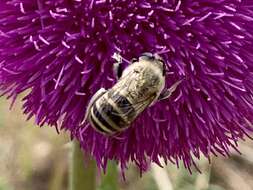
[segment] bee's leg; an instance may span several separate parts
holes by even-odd
[[[89,102],[87,107],[86,110],[85,116],[82,122],[81,121],[81,125],[83,125],[87,119],[90,112],[90,110],[95,101],[105,93],[107,92],[105,91],[108,91],[103,88],[100,89],[94,94]]]
[[[177,88],[178,86],[182,81],[183,80],[178,80],[180,81],[175,82],[170,88],[163,91],[160,95],[157,100],[158,101],[169,98],[172,94]]]
[[[119,53],[114,53],[112,57],[112,58],[116,60],[116,61],[113,66],[114,75],[116,76],[117,80],[120,78],[123,72],[122,62],[122,58]]]
[[[114,67],[113,65],[114,69],[113,67],[114,73],[114,74],[117,80],[122,76],[123,70],[122,63],[121,62],[118,62],[114,63]]]
[[[131,64],[135,62],[138,62],[138,59],[137,58],[133,58],[130,62]]]

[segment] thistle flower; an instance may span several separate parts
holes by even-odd
[[[143,172],[151,162],[159,163],[159,157],[177,164],[182,159],[185,166],[190,169],[191,165],[195,165],[193,158],[199,158],[202,152],[208,159],[210,154],[228,156],[230,147],[236,149],[238,140],[243,139],[252,131],[251,124],[253,118],[253,2],[246,0],[159,0],[155,1],[147,0],[126,1],[96,0],[83,1],[79,0],[68,1],[64,0],[50,1],[36,0],[5,0],[0,2],[0,87],[2,92],[15,100],[18,94],[29,89],[27,96],[23,100],[24,113],[30,118],[35,115],[37,124],[41,126],[47,124],[61,130],[70,131],[72,136],[80,141],[83,150],[90,153],[96,159],[98,166],[105,168],[108,159],[116,159],[124,171],[129,161],[135,162]],[[115,52],[119,52],[126,59],[137,57],[143,52],[163,52],[163,56],[169,69],[166,83],[168,87],[183,76],[185,78],[171,98],[158,103],[146,110],[132,125],[117,138],[106,137],[94,131],[87,123],[79,127],[83,119],[88,101],[95,92],[102,87],[109,88],[115,83],[112,70],[113,61],[111,57]]]

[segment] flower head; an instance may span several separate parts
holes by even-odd
[[[199,157],[202,152],[208,159],[211,154],[229,155],[229,147],[236,148],[238,139],[242,139],[253,129],[250,127],[253,117],[253,2],[246,0],[185,0],[155,1],[147,0],[125,1],[93,0],[81,1],[75,0],[71,1],[63,0],[52,1],[34,0],[5,0],[0,2],[0,89],[10,97],[14,98],[23,91],[30,90],[24,99],[23,109],[28,118],[35,116],[38,125],[46,124],[70,131],[72,136],[79,140],[83,149],[93,155],[100,167],[105,168],[108,159],[116,159],[121,165],[122,169],[126,169],[128,161],[134,161],[143,171],[151,161],[159,164],[159,157],[175,163],[182,159],[187,168],[194,164],[193,157]],[[137,57],[143,52],[160,52],[165,60],[169,71],[166,82],[168,87],[180,78],[185,78],[171,98],[158,103],[148,109],[134,122],[130,128],[123,132],[116,138],[110,138],[97,133],[87,123],[82,126],[78,127],[83,119],[88,101],[95,92],[102,87],[109,88],[115,83],[112,66],[113,62],[111,57],[115,52],[119,52],[126,59]]]

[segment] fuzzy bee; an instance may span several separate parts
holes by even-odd
[[[137,59],[133,59],[130,65],[123,70],[122,67],[121,61],[115,64],[114,71],[118,78],[118,82],[111,88],[107,90],[103,88],[97,91],[91,99],[88,105],[84,121],[87,119],[93,128],[100,133],[107,135],[113,135],[124,130],[129,127],[132,122],[148,107],[160,100],[170,97],[180,83],[182,81],[178,81],[168,89],[164,89],[165,85],[165,76],[166,70],[164,61],[159,55],[150,53],[144,53]]]

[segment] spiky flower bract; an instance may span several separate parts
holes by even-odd
[[[35,116],[38,125],[46,124],[70,131],[72,136],[78,139],[81,143],[82,148],[93,156],[100,167],[105,168],[108,159],[118,160],[122,169],[126,168],[129,161],[134,161],[143,171],[151,161],[159,164],[159,158],[176,163],[181,159],[187,168],[194,164],[193,157],[199,158],[202,152],[208,159],[211,154],[229,155],[229,147],[236,148],[238,140],[243,138],[252,130],[250,126],[253,118],[253,1],[245,0],[138,0],[132,1],[120,0],[58,0],[54,1],[32,0],[5,0],[0,2],[0,86],[3,93],[15,99],[17,95],[29,89],[27,96],[23,100],[24,113],[30,117]],[[162,101],[147,109],[132,125],[129,129],[123,132],[116,138],[106,137],[94,131],[87,123],[79,127],[83,119],[88,101],[95,92],[102,87],[109,88],[116,82],[112,70],[113,61],[111,57],[116,51],[126,59],[137,57],[144,52],[165,52],[161,55],[166,61],[169,71],[166,82],[168,87],[176,81],[184,77],[183,81],[170,99]]]

